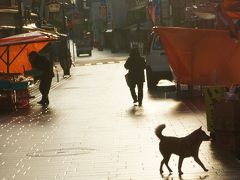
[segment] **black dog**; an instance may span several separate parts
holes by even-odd
[[[159,125],[155,130],[155,132],[156,136],[160,139],[159,148],[160,151],[163,157],[163,160],[161,161],[160,168],[160,173],[164,173],[163,172],[162,168],[164,163],[170,172],[172,172],[171,168],[168,166],[168,162],[172,153],[173,154],[179,155],[178,170],[180,175],[184,173],[181,170],[182,163],[184,159],[184,158],[192,156],[197,163],[205,170],[203,171],[208,171],[200,160],[198,156],[199,147],[202,142],[202,141],[206,141],[210,140],[210,136],[209,136],[200,128],[194,131],[190,134],[184,137],[179,138],[177,137],[173,137],[163,136],[162,134],[162,130],[166,127],[163,123],[163,125]]]

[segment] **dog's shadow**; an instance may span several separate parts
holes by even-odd
[[[185,177],[184,179],[184,175],[178,175],[178,179],[175,175],[174,178],[172,173],[167,174],[169,175],[164,175],[161,173],[160,172],[161,178],[161,179],[168,180],[176,179],[177,180],[177,179],[180,180],[185,180],[189,179],[189,177]],[[209,175],[203,175],[201,176],[197,176],[193,178],[196,179],[200,179],[198,180],[208,179],[209,177]]]

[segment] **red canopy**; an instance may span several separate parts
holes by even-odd
[[[234,40],[229,37],[229,32],[222,30],[198,29],[185,28],[163,27],[155,27],[154,30],[159,36],[164,46],[170,64],[177,78],[180,83],[200,85],[225,85],[240,84],[240,42],[236,43]]]
[[[28,54],[32,51],[36,51],[38,52],[44,47],[51,41],[58,40],[59,36],[54,34],[37,31],[38,32],[34,32],[16,35],[5,38],[0,39],[0,72],[5,73],[23,73],[25,69],[26,70],[30,70],[31,66],[28,60]]]

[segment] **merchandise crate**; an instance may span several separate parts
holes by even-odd
[[[10,111],[15,110],[16,107],[15,106],[14,91],[10,89],[0,89],[0,111]]]
[[[10,85],[11,89],[16,90],[23,90],[28,88],[28,82],[15,82],[11,83],[11,87]]]
[[[9,89],[10,87],[10,81],[6,80],[0,80],[0,89]]]
[[[20,90],[16,90],[16,108],[19,109],[25,108],[29,108],[29,104],[30,106],[29,101],[30,97],[29,90],[27,89],[18,89]]]

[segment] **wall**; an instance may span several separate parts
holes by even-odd
[[[119,0],[112,0],[112,15],[113,27],[114,29],[118,29],[124,27],[126,23],[127,11],[127,6],[126,1],[122,0],[121,1]]]

